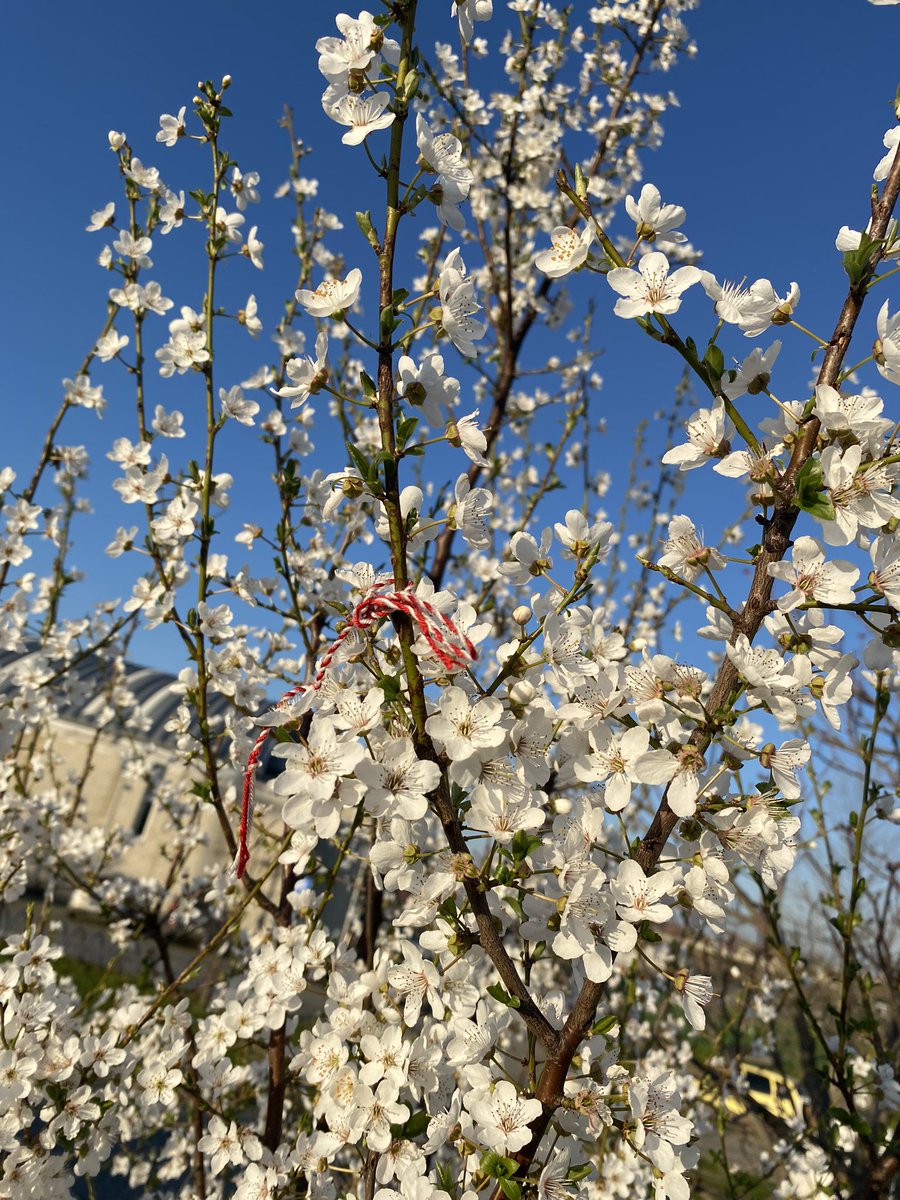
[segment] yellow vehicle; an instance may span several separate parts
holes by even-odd
[[[793,1082],[780,1073],[768,1068],[740,1061],[737,1065],[739,1076],[739,1087],[735,1091],[726,1080],[720,1090],[715,1090],[714,1085],[706,1085],[701,1093],[701,1098],[711,1104],[721,1101],[728,1112],[737,1116],[744,1115],[753,1107],[761,1108],[772,1115],[788,1121],[802,1112],[802,1103],[796,1087]]]

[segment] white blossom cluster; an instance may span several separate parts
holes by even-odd
[[[213,146],[212,189],[174,193],[117,131],[109,134],[129,205],[120,222],[114,201],[91,214],[101,267],[114,276],[108,319],[82,369],[63,382],[61,411],[35,481],[5,467],[0,552],[1,737],[0,894],[21,920],[0,954],[0,1198],[74,1196],[77,1177],[112,1176],[146,1200],[360,1196],[373,1200],[665,1197],[686,1200],[722,1096],[741,1093],[720,1041],[729,1011],[743,1011],[759,1054],[776,1051],[775,1021],[800,954],[736,982],[723,947],[745,936],[747,887],[758,885],[776,934],[781,886],[803,847],[802,818],[821,739],[846,728],[862,687],[875,689],[863,804],[849,828],[889,816],[872,773],[877,730],[900,670],[899,457],[891,404],[828,357],[814,385],[776,396],[778,340],[727,367],[718,337],[798,333],[799,285],[729,284],[695,265],[685,210],[642,179],[641,151],[658,143],[671,95],[633,89],[632,55],[659,72],[693,49],[683,20],[689,0],[595,5],[586,16],[539,0],[512,0],[513,31],[497,34],[505,83],[479,90],[477,68],[497,23],[491,0],[458,0],[451,7],[465,51],[438,44],[430,73],[414,41],[414,4],[344,15],[316,43],[325,110],[353,155],[368,153],[388,206],[359,213],[352,259],[345,259],[339,218],[317,203],[318,182],[299,173],[307,150],[291,129],[292,234],[301,272],[266,359],[245,379],[226,378],[216,354],[226,319],[255,338],[265,329],[255,291],[236,308],[214,289],[228,259],[264,268],[258,225],[242,230],[262,183],[221,148],[229,76],[159,123],[166,153],[194,140]],[[628,320],[680,354],[709,394],[662,453],[657,496],[636,482],[625,499],[651,535],[623,529],[600,504],[611,480],[587,460],[597,377],[589,328],[572,328],[567,355],[534,372],[517,357],[531,327],[566,324],[578,272],[609,320]],[[841,1171],[888,1146],[900,1103],[895,1062],[870,1008],[856,1026],[832,1003],[823,1080],[841,1094],[812,1131],[794,1111],[776,1148],[778,1197],[833,1194]],[[107,405],[94,362],[136,379],[137,421],[109,439],[114,494],[130,513],[105,552],[134,566],[128,593],[81,620],[64,617],[73,522],[86,512],[87,451],[56,436],[61,421]],[[152,788],[166,840],[145,875],[121,869],[141,835],[90,822],[91,763],[65,765],[63,718],[83,705],[76,667],[91,655],[103,668],[97,729],[122,735],[124,775]],[[67,975],[52,908],[75,891],[102,915],[117,953],[148,945],[145,977],[101,982],[81,995]],[[184,654],[164,734],[182,776],[160,780],[127,657],[136,629],[178,637]],[[739,555],[733,526],[708,536],[672,483],[709,467],[758,513],[759,543]],[[149,273],[155,240],[194,222],[203,233],[203,284],[178,308]],[[897,243],[875,204],[869,230],[837,235],[854,297]],[[224,869],[250,816],[240,776],[269,733],[273,778],[255,793],[249,873],[240,882]],[[888,385],[900,382],[900,316],[886,300],[873,320],[872,362]],[[251,509],[240,470],[252,430],[266,447],[274,490]],[[849,904],[830,860],[835,925],[849,962],[862,892],[856,860]],[[717,330],[703,352],[676,325],[705,293]],[[402,288],[395,243],[417,213],[417,276]],[[590,167],[557,181],[563,146],[578,135],[594,146]],[[389,589],[416,600],[379,623],[359,616]],[[551,500],[567,470],[584,476],[584,506]],[[154,399],[193,382],[204,418]],[[888,194],[900,133],[893,129],[873,176]],[[702,640],[677,647],[673,595]],[[181,971],[173,950],[184,939],[199,955]],[[555,445],[545,437],[551,410],[564,414]],[[205,814],[218,821],[215,865]]]

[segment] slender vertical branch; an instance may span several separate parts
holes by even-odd
[[[776,492],[775,510],[765,530],[745,604],[734,622],[734,638],[743,633],[752,641],[771,609],[771,593],[774,581],[767,568],[785,557],[799,512],[792,502],[797,475],[814,450],[820,422],[809,416]],[[573,1057],[592,1026],[606,985],[586,981],[566,1019],[555,1051],[549,1057],[541,1073],[536,1094],[544,1106],[542,1113],[531,1126],[532,1136],[527,1146],[515,1156],[526,1170],[533,1161],[551,1119],[563,1096],[563,1089]],[[868,271],[859,281],[851,282],[819,374],[818,383],[833,385],[837,382],[865,297],[868,283],[877,266],[878,257],[874,255]],[[690,741],[703,753],[711,744],[725,718],[716,714],[729,712],[731,699],[740,690],[739,676],[730,659],[724,657],[705,708],[714,717],[711,725],[698,726]],[[653,871],[679,818],[669,807],[665,794],[649,827],[633,856],[647,874]],[[900,155],[897,155],[872,216],[871,235],[875,240],[885,236],[900,190]],[[491,1200],[502,1200],[503,1192],[497,1187]]]

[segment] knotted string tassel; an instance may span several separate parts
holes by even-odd
[[[415,594],[412,585],[400,591],[384,593],[375,589],[392,585],[393,579],[379,582],[355,607],[345,627],[331,644],[319,661],[316,673],[311,683],[296,685],[286,692],[275,707],[281,709],[288,707],[297,697],[320,690],[327,672],[344,641],[354,631],[364,632],[393,611],[407,615],[427,643],[432,654],[447,672],[457,672],[469,666],[477,656],[473,643],[456,626],[453,621]],[[251,751],[244,774],[242,804],[237,851],[231,869],[238,879],[242,877],[250,857],[249,842],[253,816],[255,776],[264,745],[271,732],[268,727],[261,730]]]

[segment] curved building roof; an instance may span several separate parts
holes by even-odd
[[[126,661],[124,676],[116,676],[116,682],[122,682],[134,696],[139,721],[128,728],[130,734],[161,745],[172,744],[174,739],[165,726],[175,714],[182,699],[181,687],[176,677],[169,673]],[[62,661],[59,666],[64,672],[55,688],[58,715],[73,722],[95,728],[100,716],[109,704],[113,662],[98,651],[77,659],[67,667]],[[35,640],[29,640],[25,652],[0,651],[0,696],[11,694],[15,668],[33,658],[47,659]],[[270,757],[275,741],[270,738],[264,746],[259,768],[260,777],[277,774],[284,769],[284,760]],[[216,693],[209,693],[209,714],[211,718],[223,716],[232,706],[228,698]],[[104,725],[112,729],[124,729],[123,714],[119,713]],[[192,721],[192,733],[198,733],[195,717]]]

